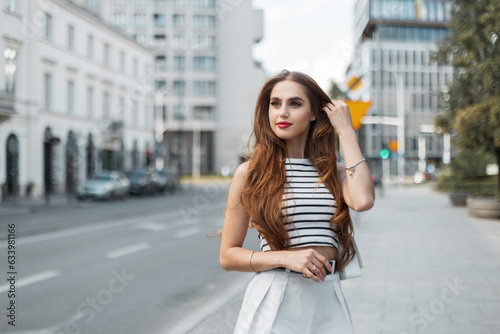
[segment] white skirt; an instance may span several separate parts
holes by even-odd
[[[308,278],[304,278],[299,274],[276,270],[269,270],[255,275],[247,287],[234,334],[291,334],[295,333],[306,334],[321,334],[325,333],[338,334],[352,334],[353,330],[350,312],[341,288],[340,279],[338,272],[326,276],[325,281],[318,283]]]

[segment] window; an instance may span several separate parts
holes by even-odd
[[[74,51],[74,27],[70,25],[68,25],[68,35],[67,44],[68,50]]]
[[[185,0],[172,0],[172,2],[173,6],[178,8],[186,6],[185,5]]]
[[[211,15],[194,15],[193,18],[193,24],[194,28],[201,29],[212,29],[216,28],[216,20],[215,16]]]
[[[87,7],[91,10],[97,10],[99,6],[99,0],[87,0]]]
[[[173,17],[173,22],[174,28],[184,28],[185,26],[185,15],[178,14],[174,14]]]
[[[109,93],[105,92],[103,95],[103,109],[102,107],[103,113],[103,119],[107,120],[110,116],[110,98]]]
[[[110,46],[108,44],[104,44],[103,51],[103,62],[104,66],[108,67],[109,66],[109,62]]]
[[[135,0],[134,3],[136,7],[143,8],[146,6],[147,2],[146,0]]]
[[[186,45],[185,40],[185,36],[181,34],[178,34],[173,36],[173,47],[177,49],[184,48]]]
[[[166,15],[164,14],[160,14],[156,13],[158,14],[154,14],[154,27],[157,28],[164,28],[166,25]]]
[[[213,81],[195,81],[194,84],[194,94],[197,95],[215,95],[216,93],[216,83]]]
[[[185,56],[174,56],[173,63],[173,69],[178,71],[182,71],[185,70]]]
[[[174,81],[173,86],[173,91],[175,95],[184,95],[185,93],[185,81],[179,80],[178,81]]]
[[[125,55],[124,51],[121,51],[120,54],[120,71],[121,73],[125,73]]]
[[[49,41],[52,39],[52,16],[46,13],[45,16],[45,20],[44,35],[45,39]]]
[[[166,57],[164,56],[157,56],[155,59],[155,65],[156,71],[165,71],[166,69]]]
[[[193,38],[194,39],[193,44],[193,48],[196,49],[208,49],[212,50],[216,48],[216,41],[215,36],[205,35],[194,35]]]
[[[71,115],[72,114],[74,113],[74,84],[72,81],[68,81],[67,84],[67,113]]]
[[[16,0],[8,0],[7,5],[7,10],[11,12],[17,12],[19,8],[18,5],[18,1]]]
[[[205,56],[195,56],[193,59],[193,66],[194,70],[214,70],[215,68],[215,57]]]
[[[138,117],[139,109],[139,105],[137,101],[133,101],[132,112],[132,121],[135,126],[137,126],[139,121]]]
[[[185,114],[185,105],[179,104],[175,105],[174,105],[173,109],[174,117],[176,119],[184,119],[186,115]]]
[[[162,7],[166,6],[167,2],[166,0],[154,0],[154,5],[157,7]]]
[[[134,27],[145,27],[146,25],[146,14],[144,13],[134,13],[133,17]]]
[[[199,119],[214,119],[215,117],[214,112],[215,108],[212,106],[195,106],[193,112],[193,117]]]
[[[193,6],[196,8],[215,8],[216,6],[216,0],[194,0],[193,2]]]
[[[127,5],[126,4],[126,0],[114,0],[114,5],[118,7],[123,6]]]
[[[113,18],[112,23],[114,27],[119,28],[124,28],[126,25],[126,14],[124,13],[118,12],[113,14]]]
[[[166,36],[162,34],[158,34],[160,35],[154,35],[154,39],[155,47],[160,48],[166,47]]]
[[[14,48],[6,47],[4,50],[5,63],[4,67],[5,79],[5,92],[13,94],[15,93],[15,82],[17,66],[16,64],[17,52]]]
[[[87,89],[86,104],[87,117],[90,119],[91,119],[93,115],[94,101],[94,92],[92,87],[88,87]]]
[[[52,106],[52,76],[49,74],[45,74],[44,77],[44,105],[46,110],[51,110]]]
[[[164,90],[166,87],[166,81],[164,80],[158,80],[156,81],[155,82],[155,90]]]
[[[94,51],[93,44],[93,37],[89,35],[87,38],[87,57],[92,60]]]

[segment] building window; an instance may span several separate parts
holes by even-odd
[[[87,38],[87,57],[92,60],[94,51],[93,44],[93,37],[89,35]]]
[[[193,6],[196,8],[215,8],[216,6],[216,0],[194,0],[193,2]]]
[[[49,74],[45,74],[44,77],[44,104],[46,110],[51,110],[52,106],[52,76]]]
[[[178,71],[182,71],[185,70],[185,56],[174,56],[173,61],[173,69]]]
[[[158,14],[154,14],[154,27],[157,28],[162,28],[166,27],[166,15],[164,14],[160,14],[156,13]]]
[[[193,59],[193,69],[196,70],[214,70],[215,68],[215,57],[205,56],[195,56]]]
[[[195,106],[193,112],[193,117],[197,119],[206,119],[204,120],[214,119],[215,117],[214,110],[216,109],[212,106]]]
[[[135,101],[133,102],[132,113],[133,113],[132,118],[133,124],[137,127],[138,127],[139,117],[138,119],[139,109],[139,105],[137,101]]]
[[[178,14],[174,14],[173,17],[173,22],[174,28],[184,28],[185,26],[185,15]]]
[[[87,0],[87,7],[91,10],[97,10],[99,6],[99,0]]]
[[[184,95],[185,93],[185,81],[179,80],[178,81],[174,81],[173,86],[173,91],[175,95]]]
[[[134,13],[133,17],[134,27],[140,28],[141,27],[145,27],[146,25],[146,14],[144,13]]]
[[[154,39],[155,47],[158,48],[163,48],[167,46],[166,40],[166,36],[162,34],[156,34],[158,35],[154,35]]]
[[[199,29],[215,29],[216,27],[216,17],[213,15],[194,15],[193,18],[193,24],[194,28]]]
[[[121,7],[126,6],[126,2],[128,1],[125,0],[114,0],[114,6]]]
[[[71,115],[72,114],[74,113],[74,84],[72,81],[68,81],[67,84],[67,113]]]
[[[162,7],[166,6],[167,2],[166,0],[154,0],[154,5],[157,7]]]
[[[52,16],[46,13],[45,16],[45,20],[44,35],[45,39],[49,41],[52,40]]]
[[[18,12],[19,7],[18,6],[18,1],[16,0],[8,0],[7,5],[7,10],[11,12]]]
[[[166,87],[166,81],[164,80],[158,80],[156,81],[155,82],[155,90],[159,91],[160,90],[164,90]]]
[[[110,46],[108,44],[104,44],[103,51],[103,62],[104,66],[108,67],[109,65],[109,64]]]
[[[135,0],[135,6],[141,8],[145,8],[147,4],[147,1],[145,0]]]
[[[172,4],[173,6],[178,8],[186,6],[185,5],[185,0],[172,0]]]
[[[102,109],[103,113],[102,117],[103,119],[108,120],[110,116],[110,98],[109,93],[105,92],[104,94],[103,92],[103,105]]]
[[[176,119],[180,120],[185,119],[185,105],[181,104],[176,104],[178,105],[174,105],[173,110],[175,120]]]
[[[155,59],[155,65],[156,71],[165,71],[166,69],[166,57],[164,56],[157,56]]]
[[[182,34],[177,34],[173,36],[173,46],[174,48],[179,49],[184,48],[186,45],[185,40],[185,36]]]
[[[215,36],[205,35],[194,35],[193,48],[196,49],[207,49],[212,50],[216,48],[216,41]]]
[[[5,92],[13,94],[15,93],[15,86],[16,76],[15,76],[17,68],[17,50],[12,48],[8,47],[4,49],[5,65],[4,64],[5,81]]]
[[[87,88],[86,105],[87,116],[90,120],[93,116],[94,100],[94,91],[92,87],[89,87]]]
[[[127,22],[126,17],[126,13],[125,13],[118,12],[113,14],[113,18],[112,22],[114,27],[119,28],[123,28],[125,27]]]
[[[74,27],[70,25],[68,25],[68,35],[67,44],[68,50],[74,51]]]
[[[216,83],[213,81],[195,81],[194,84],[194,89],[193,93],[196,95],[215,95],[216,93]]]

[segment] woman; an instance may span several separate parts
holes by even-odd
[[[339,274],[356,254],[352,240],[353,225],[349,215],[349,207],[357,211],[369,210],[374,204],[374,191],[370,171],[361,154],[347,105],[340,101],[331,101],[313,79],[302,73],[285,71],[267,80],[258,98],[254,118],[255,144],[247,162],[240,165],[235,172],[230,189],[221,240],[220,263],[225,270],[230,270],[256,273],[247,289],[234,333],[316,333],[352,333],[351,316],[340,287]],[[256,252],[241,248],[249,226],[258,230],[262,251]],[[337,163],[335,132],[338,136],[347,168]]]

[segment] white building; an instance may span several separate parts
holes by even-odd
[[[251,119],[259,90],[265,80],[265,73],[252,59],[252,47],[262,37],[263,15],[261,10],[253,9],[251,1],[235,0],[112,0],[100,3],[99,11],[114,26],[152,49],[155,55],[156,89],[162,92],[158,104],[158,113],[163,119],[164,140],[163,153],[166,164],[179,164],[183,173],[219,173],[223,166],[235,166],[246,151],[246,143],[252,128]]]
[[[0,180],[5,195],[10,196],[24,193],[28,184],[34,184],[33,192],[35,196],[43,195],[48,189],[55,193],[70,192],[90,175],[102,169],[129,170],[145,166],[146,156],[154,149],[154,89],[153,54],[143,46],[114,29],[99,18],[78,6],[67,1],[51,0],[37,0],[23,1],[9,0],[6,7],[3,1],[0,13],[0,48],[3,52],[0,64],[0,95],[0,147],[5,149],[0,149]]]

